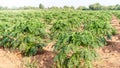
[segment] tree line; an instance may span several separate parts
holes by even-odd
[[[80,6],[76,8],[72,6],[66,6],[66,5],[63,7],[52,6],[52,7],[45,8],[43,4],[39,4],[39,6],[38,7],[28,6],[20,7],[16,8],[12,8],[4,7],[0,6],[0,10],[14,9],[19,10],[24,9],[22,10],[29,9],[71,9],[84,10],[120,10],[120,5],[119,4],[106,6],[102,5],[99,3],[95,3],[88,6],[89,7],[84,6]]]

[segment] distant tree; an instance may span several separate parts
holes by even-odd
[[[70,7],[65,5],[63,8],[68,8]]]
[[[71,9],[74,9],[74,6],[70,6]]]
[[[101,10],[108,10],[108,7],[106,6],[101,6]]]
[[[47,9],[60,9],[60,7],[54,6],[50,7]]]
[[[98,3],[93,4],[89,5],[89,9],[94,10],[101,10],[103,6]]]
[[[74,9],[74,7],[72,6],[66,6],[66,5],[62,8],[67,9]]]
[[[7,7],[0,6],[0,10],[7,10],[9,8]]]
[[[110,10],[115,10],[115,6],[109,5],[111,6],[107,6],[107,9]]]
[[[29,6],[25,6],[23,7],[19,7],[18,10],[21,9],[27,10],[28,9],[38,9],[38,7]]]
[[[120,10],[120,5],[118,4],[116,4],[115,7],[116,10]]]
[[[1,7],[0,5],[0,10],[3,9],[2,5]]]
[[[39,6],[40,9],[44,9],[44,5],[40,3]]]
[[[90,9],[84,6],[80,6],[76,9],[79,10],[87,10]]]

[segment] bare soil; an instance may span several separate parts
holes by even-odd
[[[0,68],[21,68],[22,60],[21,62],[21,57],[18,55],[14,53],[9,52],[11,51],[0,49]]]
[[[16,53],[11,51],[11,52],[8,50],[0,49],[0,68],[37,68],[35,67],[40,68],[52,68],[53,62],[54,62],[53,59],[55,55],[53,52],[49,51],[45,51],[38,53],[37,54],[37,55],[29,57],[21,57],[23,56],[19,53]]]

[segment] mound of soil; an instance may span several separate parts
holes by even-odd
[[[22,60],[21,62],[21,57],[14,53],[9,52],[11,51],[0,49],[0,68],[21,68]]]

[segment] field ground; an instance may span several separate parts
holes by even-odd
[[[34,68],[36,66],[38,65],[36,64],[40,65],[37,67],[45,68],[51,68],[51,67],[53,63],[53,58],[55,54],[49,51],[45,51],[42,53],[37,54],[36,56],[30,57],[22,57],[21,54],[8,51],[9,50],[3,50],[1,47],[0,52],[0,68],[25,68],[25,66],[29,68],[29,67],[33,67],[29,65],[32,64]],[[120,33],[120,28],[119,30],[120,25],[119,24],[118,25],[119,21],[116,17],[113,16],[113,18],[111,22],[111,25],[117,29],[118,34],[112,37],[112,40],[108,40],[108,46],[106,46],[102,48],[96,49],[96,50],[100,56],[98,60],[97,58],[97,60],[93,62],[94,68],[120,68],[120,38],[119,40],[120,36],[119,37]],[[31,60],[34,62],[35,60],[35,63],[31,63],[30,59]]]

